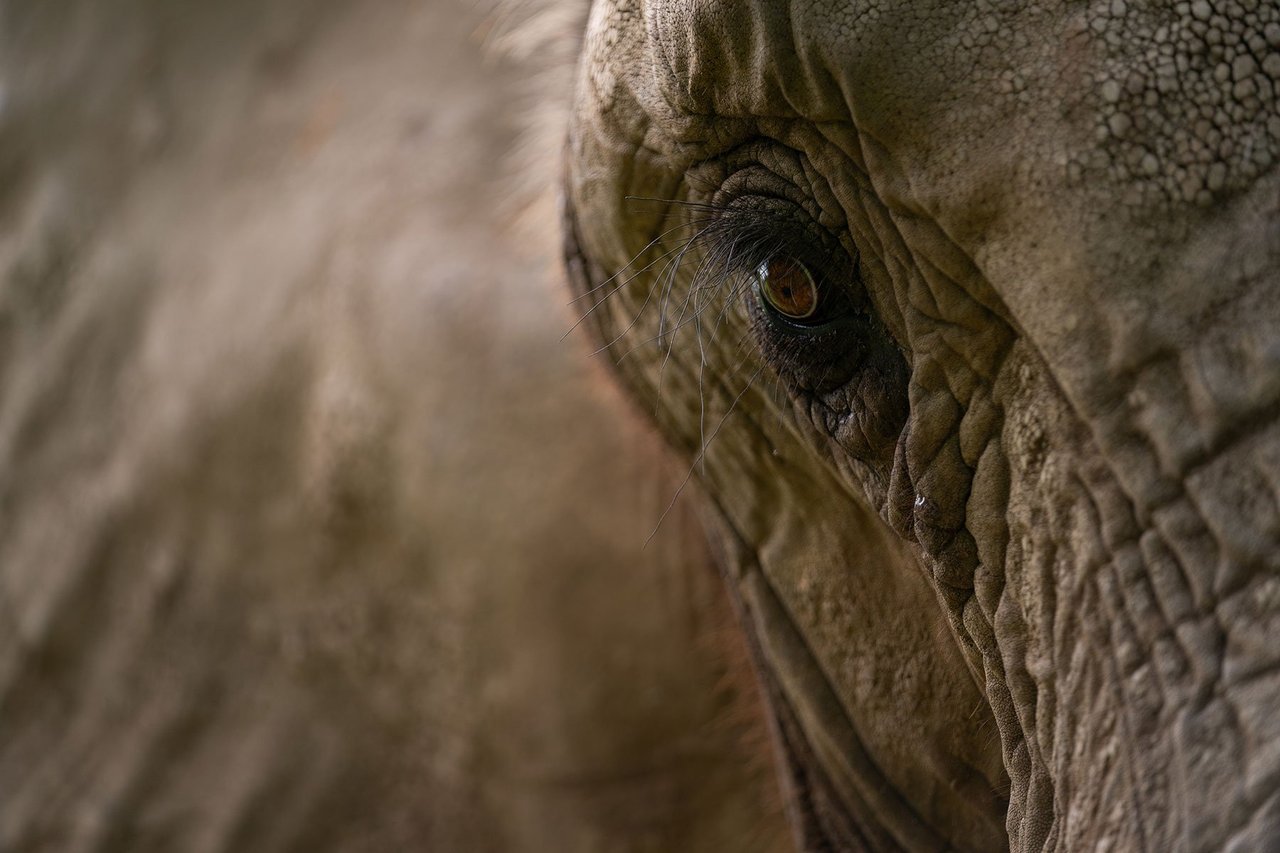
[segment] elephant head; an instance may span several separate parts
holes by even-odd
[[[1250,850],[1280,847],[1280,173],[1280,5],[1254,0],[1031,2],[668,0],[596,0],[588,25],[568,146],[565,199],[567,264],[590,328],[617,365],[616,378],[685,459],[760,666],[798,834],[809,849]]]

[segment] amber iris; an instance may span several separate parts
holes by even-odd
[[[775,257],[761,264],[757,271],[761,294],[770,307],[788,320],[801,321],[814,317],[819,308],[819,291],[812,276],[802,263],[787,257]]]

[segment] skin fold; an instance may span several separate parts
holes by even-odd
[[[567,269],[588,310],[586,324],[617,362],[616,379],[686,460],[769,697],[797,835],[804,849],[1260,850],[1280,847],[1280,508],[1280,113],[1280,6],[1254,2],[1086,3],[599,0],[590,13],[567,152],[565,219]],[[766,307],[752,266],[768,256],[799,259],[844,306],[845,324],[796,333]]]

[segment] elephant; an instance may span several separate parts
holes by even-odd
[[[586,28],[565,152],[562,215],[566,271],[591,339],[611,356],[614,380],[683,460],[768,700],[792,827],[803,850],[1280,850],[1280,170],[1280,5],[1247,0],[944,3],[937,0],[595,0]]]

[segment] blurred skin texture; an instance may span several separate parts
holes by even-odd
[[[778,851],[790,849],[748,664],[697,523],[681,499],[642,549],[683,477],[604,386],[581,341],[560,339],[573,320],[555,270],[554,212],[545,198],[530,217],[545,237],[517,241],[508,227],[516,191],[503,165],[527,118],[553,127],[568,93],[568,71],[531,72],[483,57],[481,37],[519,47],[512,26],[560,20],[534,7],[496,12],[456,2],[19,0],[0,7],[0,851]],[[529,159],[533,183],[554,181],[555,150]]]

